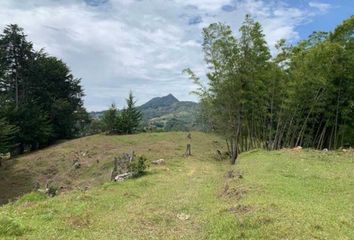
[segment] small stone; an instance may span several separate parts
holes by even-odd
[[[161,165],[165,164],[165,160],[163,159],[160,159],[152,161],[152,164],[159,165]]]
[[[190,218],[190,215],[183,213],[179,213],[178,215],[177,213],[177,218],[184,221],[187,220],[191,219]]]

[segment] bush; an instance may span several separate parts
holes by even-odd
[[[141,156],[137,159],[133,161],[129,164],[129,170],[132,174],[133,177],[138,177],[144,175],[145,171],[147,167],[146,161],[147,161],[146,157],[142,156]]]
[[[0,220],[0,236],[19,236],[23,235],[24,231],[24,229],[21,225],[11,218],[7,217],[1,217]]]
[[[48,196],[52,197],[56,197],[54,196],[58,195],[58,187],[56,186],[49,186],[47,190],[47,192]]]

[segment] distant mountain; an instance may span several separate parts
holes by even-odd
[[[150,100],[144,104],[139,107],[142,109],[153,108],[169,106],[175,103],[178,103],[179,101],[178,99],[171,94],[166,95],[168,96],[160,97],[156,97]]]
[[[156,97],[150,100],[144,104],[138,107],[142,114],[142,121],[143,127],[148,129],[168,131],[176,130],[189,130],[197,128],[196,119],[199,104],[191,101],[179,101],[176,97],[171,94],[161,97]],[[104,111],[102,112],[90,112],[91,117],[95,118],[99,118],[103,115]]]
[[[167,131],[176,130],[190,130],[196,128],[196,117],[199,104],[194,102],[188,101],[180,101],[175,97],[171,94],[167,95],[168,96],[154,98],[137,108],[143,113],[143,124],[146,128],[158,130],[163,130]]]

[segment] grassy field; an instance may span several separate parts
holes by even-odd
[[[354,152],[324,152],[309,150],[286,150],[269,152],[258,150],[241,154],[238,166],[232,166],[227,162],[221,162],[214,159],[215,149],[222,149],[223,141],[216,136],[199,133],[192,133],[192,157],[186,158],[182,157],[187,140],[185,133],[153,133],[127,136],[106,136],[98,135],[67,142],[6,162],[5,168],[0,173],[3,179],[0,188],[1,198],[13,197],[30,191],[35,180],[42,184],[47,179],[51,179],[63,188],[63,193],[53,198],[47,198],[37,193],[28,193],[18,200],[0,207],[0,239],[184,239],[354,239]],[[151,166],[145,176],[118,183],[109,183],[113,157],[121,153],[132,149],[152,160],[163,158],[167,164],[159,166]],[[73,170],[71,165],[72,157],[79,151],[84,151],[81,170]],[[236,177],[229,178],[226,173],[232,169]],[[14,188],[20,187],[20,192]]]

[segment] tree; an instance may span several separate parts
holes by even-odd
[[[81,134],[78,132],[85,128],[83,126],[88,120],[88,116],[86,111],[83,107],[82,98],[84,96],[83,91],[80,85],[80,79],[74,78],[67,65],[60,60],[54,57],[49,56],[42,50],[36,52],[33,48],[32,43],[27,40],[22,28],[14,24],[5,27],[3,34],[0,35],[0,96],[1,100],[0,111],[2,115],[9,121],[10,125],[15,125],[19,130],[15,135],[13,140],[20,148],[20,152],[29,146],[33,149],[47,145],[58,139],[75,137]]]
[[[203,121],[208,123],[208,128],[222,135],[226,138],[231,160],[234,165],[239,153],[254,148],[278,149],[284,147],[291,147],[302,146],[306,147],[335,149],[342,146],[354,146],[354,133],[353,125],[354,119],[354,53],[353,49],[354,15],[345,21],[335,29],[333,33],[315,32],[295,46],[290,46],[282,39],[276,46],[278,53],[272,58],[264,37],[261,26],[247,14],[245,20],[240,29],[241,36],[237,39],[233,34],[229,26],[219,23],[214,23],[203,29],[203,47],[205,58],[208,68],[208,85],[203,87],[198,78],[189,68],[185,71],[199,87],[197,93],[201,100],[201,109]]]
[[[23,153],[26,146],[30,146],[31,150],[35,150],[39,148],[47,145],[52,136],[53,132],[52,126],[50,123],[48,116],[42,109],[40,105],[36,102],[28,102],[22,104],[19,108],[8,113],[8,117],[11,122],[16,125],[19,131],[15,134],[14,141],[20,145],[19,153]]]
[[[16,134],[17,130],[15,126],[9,124],[7,120],[4,118],[0,118],[0,167],[2,166],[2,157],[1,155],[4,154],[8,153],[10,151],[10,147],[15,134]]]
[[[135,106],[135,101],[132,92],[130,92],[128,97],[126,100],[126,104],[127,104],[126,108],[123,109],[121,115],[121,129],[123,133],[130,134],[136,132],[137,128],[139,125],[142,118],[142,114],[141,113]]]
[[[227,140],[231,158],[231,162],[234,164],[240,151],[244,151],[257,146],[257,140],[264,139],[265,133],[260,126],[269,120],[268,110],[270,101],[267,97],[267,91],[270,80],[269,72],[272,66],[269,64],[270,54],[264,38],[260,24],[254,21],[247,15],[244,23],[240,29],[241,35],[240,40],[234,37],[230,27],[220,23],[212,24],[203,30],[203,36],[204,38],[203,47],[205,58],[209,71],[207,75],[209,82],[208,88],[200,86],[199,96],[201,96],[204,109],[208,111],[207,115],[214,130],[223,135]],[[187,72],[194,81],[198,83],[198,79],[189,69]]]
[[[103,114],[102,118],[101,118],[103,130],[108,134],[115,134],[119,132],[119,120],[118,111],[115,105],[116,104],[112,104],[110,108],[106,111]]]
[[[26,36],[23,32],[22,28],[15,24],[11,24],[6,27],[3,32],[0,36],[0,60],[3,70],[5,74],[0,83],[0,90],[5,91],[8,96],[15,104],[16,108],[18,108],[21,102],[26,96],[27,84],[29,83],[28,78],[28,67],[34,57],[33,48],[32,43],[26,40]]]
[[[29,91],[32,100],[39,102],[41,105],[43,110],[47,113],[53,129],[53,139],[72,138],[78,134],[82,121],[87,122],[88,118],[86,111],[83,107],[82,97],[85,96],[80,85],[80,79],[75,79],[67,65],[60,60],[54,57],[48,57],[45,53],[39,52],[37,54],[36,61],[32,64],[30,72],[31,85],[28,91]]]

